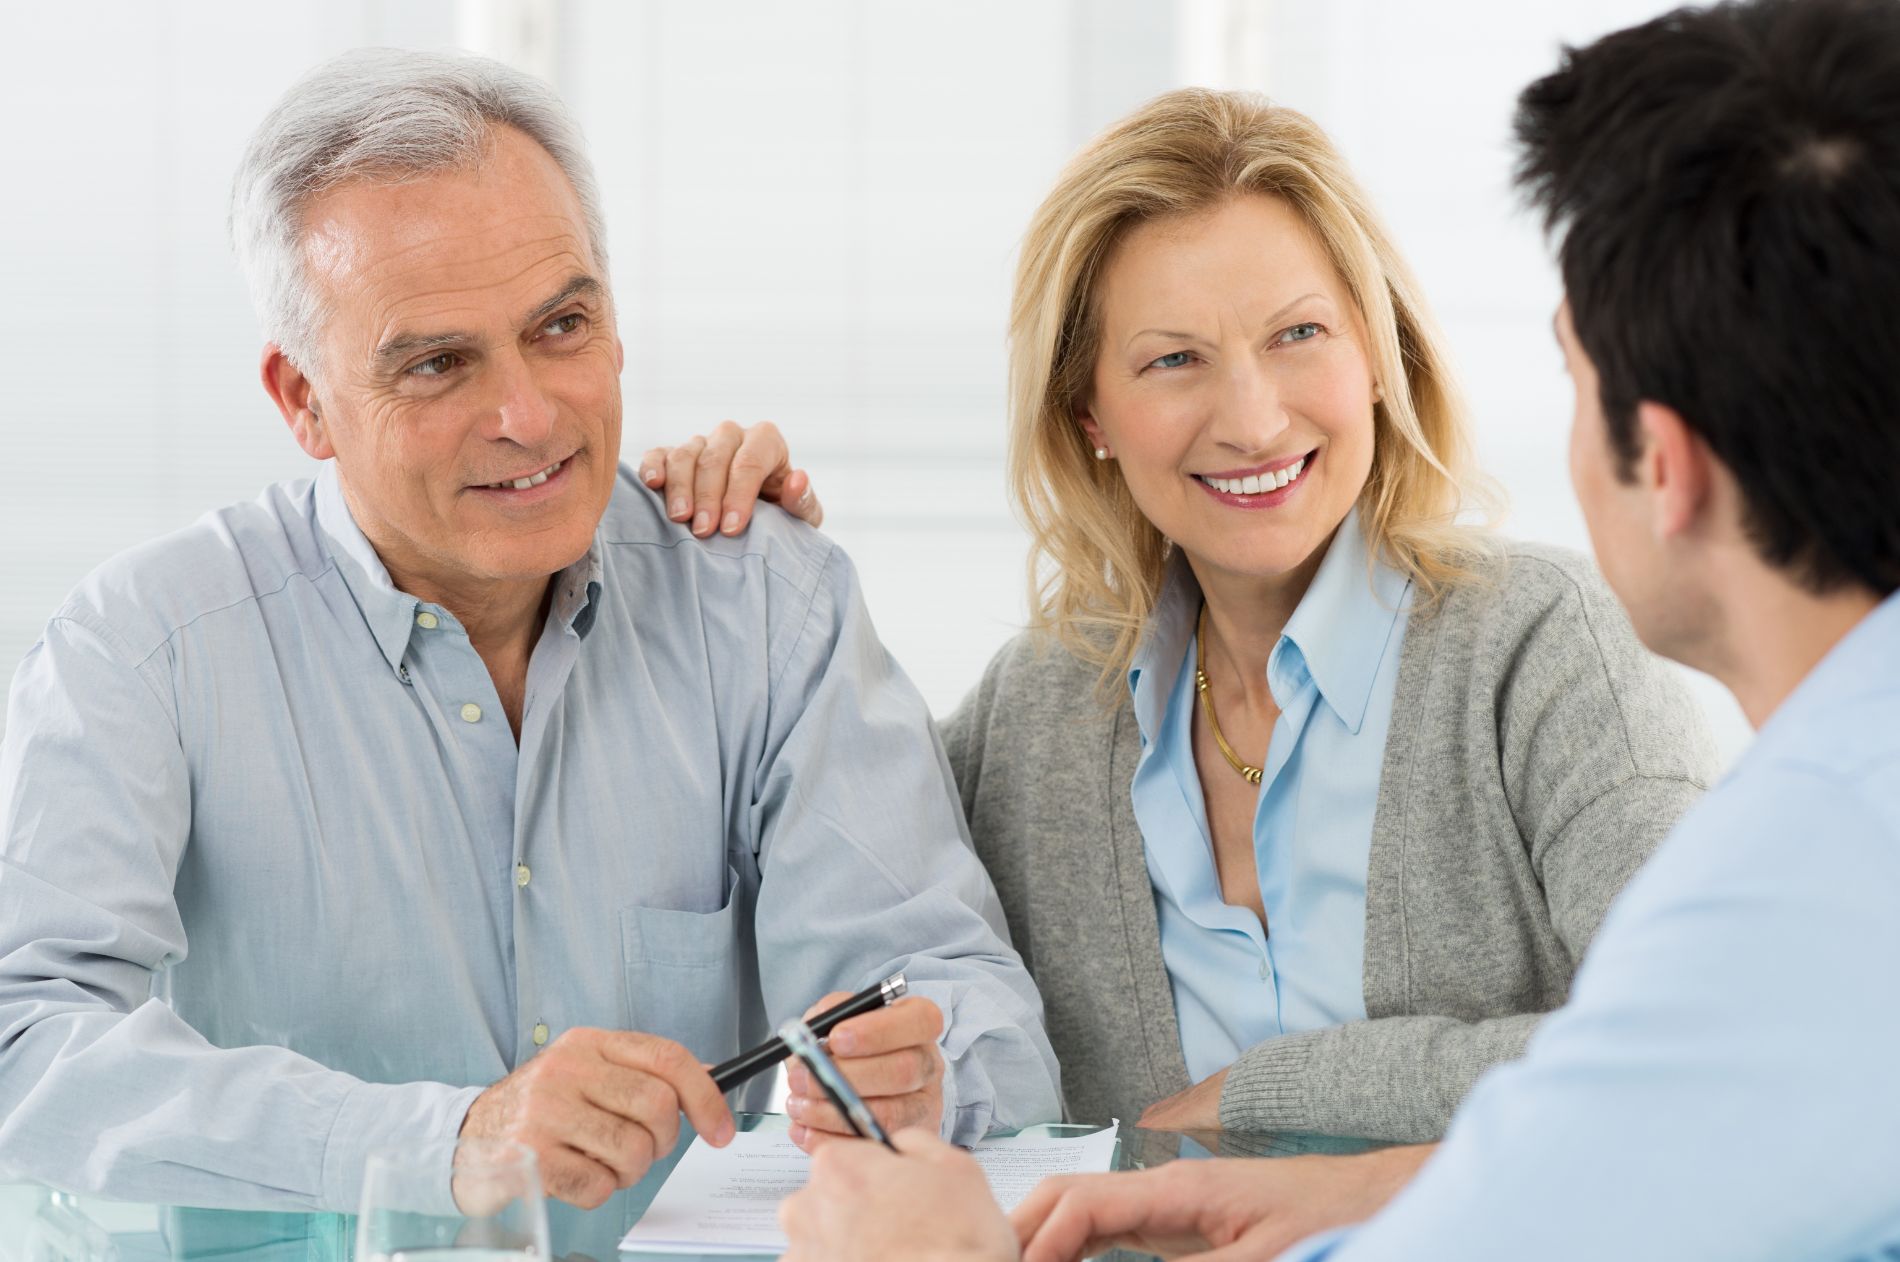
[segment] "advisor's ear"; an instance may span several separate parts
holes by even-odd
[[[1667,540],[1686,533],[1702,521],[1711,501],[1714,456],[1701,436],[1672,408],[1646,400],[1638,405],[1636,420],[1642,450],[1637,462],[1637,479],[1651,494],[1654,508],[1653,526],[1658,539]]]
[[[322,419],[315,385],[276,343],[268,343],[264,349],[259,372],[265,391],[277,406],[298,445],[315,460],[331,459],[336,454]]]

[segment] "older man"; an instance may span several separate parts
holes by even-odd
[[[294,87],[255,136],[234,189],[233,232],[267,329],[262,381],[305,452],[328,463],[314,482],[285,484],[101,567],[57,613],[15,678],[0,781],[0,1161],[66,1187],[179,1204],[350,1208],[372,1146],[453,1135],[518,1137],[536,1148],[551,1192],[587,1205],[634,1181],[676,1140],[680,1111],[716,1142],[732,1121],[702,1062],[724,1058],[822,997],[901,969],[924,995],[840,1028],[833,1050],[885,1119],[963,1138],[1057,1114],[1056,1066],[990,884],[969,849],[926,708],[875,638],[846,558],[815,532],[776,515],[703,548],[619,468],[621,359],[593,179],[572,127],[545,86],[491,62],[384,52],[340,58]]]

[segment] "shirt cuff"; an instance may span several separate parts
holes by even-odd
[[[322,1175],[324,1208],[330,1212],[355,1213],[359,1207],[367,1158],[373,1149],[387,1145],[456,1138],[470,1106],[485,1088],[423,1082],[403,1084],[356,1083],[345,1095],[333,1121],[325,1144]],[[437,1210],[444,1214],[457,1214],[446,1173],[441,1185],[444,1202]]]

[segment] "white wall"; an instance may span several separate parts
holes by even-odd
[[[550,76],[583,121],[602,177],[627,359],[627,455],[728,418],[777,420],[818,480],[830,529],[856,559],[883,634],[939,712],[951,707],[1023,615],[1023,540],[1002,495],[1003,325],[1010,263],[1020,229],[1064,158],[1088,136],[1154,93],[1186,81],[1262,87],[1326,125],[1369,185],[1450,329],[1476,409],[1483,457],[1512,494],[1515,533],[1586,546],[1562,468],[1568,393],[1548,325],[1558,288],[1542,242],[1507,190],[1509,110],[1518,87],[1553,65],[1558,39],[1583,39],[1667,7],[1652,0],[1450,0],[1429,6],[1402,0],[965,0],[952,6],[878,0],[418,0],[372,3],[117,2],[7,9],[0,32],[0,101],[19,178],[0,206],[0,458],[14,475],[0,505],[0,668],[9,672],[77,577],[110,553],[309,468],[255,382],[258,336],[222,234],[227,183],[249,129],[298,73],[357,43],[475,46]],[[1744,733],[1731,704],[1704,689],[1729,747]]]

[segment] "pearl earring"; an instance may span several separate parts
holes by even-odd
[[[1095,458],[1099,461],[1105,461],[1109,458],[1110,454],[1109,450],[1105,447],[1096,447],[1094,451]]]

